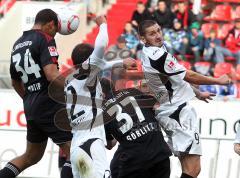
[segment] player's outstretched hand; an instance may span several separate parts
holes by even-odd
[[[136,60],[131,58],[125,58],[127,59],[123,59],[123,64],[125,69],[128,70],[137,70],[137,67]]]
[[[222,76],[218,78],[218,84],[221,85],[227,85],[232,83],[232,81],[230,77],[226,74],[222,75]]]
[[[99,26],[104,23],[107,23],[106,17],[103,15],[99,15],[101,16],[97,16],[94,20],[98,26]]]
[[[200,92],[196,97],[200,100],[205,101],[203,102],[209,103],[208,99],[209,100],[213,100],[213,98],[211,97],[217,96],[213,93],[205,92]]]
[[[235,143],[234,146],[234,150],[239,156],[240,154],[240,144],[239,143]]]

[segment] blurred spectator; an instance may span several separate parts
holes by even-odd
[[[233,51],[239,51],[240,49],[240,18],[236,19],[235,20],[235,21],[233,29],[229,31],[228,35],[226,37],[226,46]]]
[[[216,57],[217,61],[223,62],[224,61],[224,57],[227,56],[236,58],[236,63],[239,64],[240,64],[240,19],[236,19],[235,21],[234,28],[231,30],[230,30],[228,34],[224,40],[225,44],[225,47],[217,47]]]
[[[153,13],[157,7],[158,3],[158,0],[148,0],[145,6],[146,6],[146,7],[150,13]]]
[[[173,23],[174,15],[171,11],[167,6],[165,1],[164,0],[160,0],[158,3],[157,11],[156,9],[153,14],[154,20],[156,20],[158,24],[162,27],[162,29],[168,28],[172,28],[173,27]]]
[[[201,11],[201,0],[191,0],[193,1],[193,5],[192,12],[196,15],[198,15]]]
[[[188,2],[183,1],[178,3],[178,7],[176,11],[175,10],[175,15],[181,22],[184,29],[187,29],[192,23],[196,21],[196,17],[191,10],[191,9],[188,8]]]
[[[156,9],[158,4],[159,0],[148,0],[146,4],[146,6],[149,10],[150,8],[151,13],[152,12]],[[171,9],[172,1],[173,0],[164,0],[168,8]],[[153,11],[151,11],[152,9]]]
[[[128,22],[125,24],[124,33],[121,35],[125,38],[126,42],[126,46],[130,51],[131,49],[132,54],[135,55],[136,53],[136,48],[139,43],[139,40],[138,39],[136,30],[134,29],[131,23],[132,22]]]
[[[145,20],[149,20],[153,18],[151,14],[145,7],[144,3],[141,1],[140,0],[137,4],[137,8],[136,9],[133,13],[131,20],[134,28],[137,29],[139,23],[140,23]]]
[[[178,19],[174,19],[173,24],[173,29],[170,29],[165,32],[164,37],[165,44],[169,52],[174,55],[176,54],[180,54],[182,56],[179,58],[184,59],[185,59],[185,56],[187,48],[188,41],[187,37],[187,33],[185,31],[182,27],[181,23]]]
[[[210,33],[210,37],[207,39],[205,39],[204,46],[204,51],[203,56],[204,54],[204,60],[207,61],[214,60],[210,62],[212,62],[216,63],[223,62],[225,62],[220,60],[222,59],[217,58],[217,57],[216,53],[221,50],[221,42],[222,44],[221,40],[216,38],[217,33],[216,32],[215,30],[211,30]]]
[[[106,53],[104,58],[108,61],[113,60],[117,60],[127,58],[132,56],[132,55],[131,51],[127,48],[126,43],[126,41],[124,37],[123,36],[119,36],[117,39],[117,43],[114,45],[110,46]]]
[[[191,24],[190,28],[191,32],[189,34],[189,42],[190,52],[194,54],[194,58],[195,62],[198,61],[200,61],[200,57],[202,52],[203,52],[203,48],[204,42],[203,33],[199,30],[200,28],[200,24],[197,22],[195,22]]]

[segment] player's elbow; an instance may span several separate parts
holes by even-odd
[[[188,69],[184,78],[184,80],[190,83],[194,84],[198,84],[197,79],[196,81],[196,76],[195,72],[189,70]]]
[[[50,73],[48,74],[46,74],[46,78],[49,82],[53,82],[57,77],[53,72],[52,74]]]

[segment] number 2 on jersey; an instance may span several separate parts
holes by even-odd
[[[122,122],[120,121],[125,120],[125,122],[119,129],[122,133],[123,134],[124,134],[130,130],[133,126],[133,121],[130,115],[126,113],[122,113],[122,107],[118,104],[117,104],[113,106],[106,112],[111,116],[115,114],[113,113],[116,113],[116,119],[118,122]],[[127,97],[120,102],[121,105],[124,106],[129,105],[127,104],[132,104],[133,107],[135,111],[139,121],[141,122],[145,120],[145,119],[140,108],[137,103],[134,97],[130,96],[128,97]]]
[[[12,56],[13,61],[15,64],[15,68],[17,72],[21,72],[22,74],[21,78],[24,84],[28,82],[28,74],[34,74],[36,78],[37,78],[41,77],[40,70],[41,70],[38,64],[35,63],[33,59],[29,50],[30,49],[27,49],[24,56],[23,61],[24,59],[24,66],[21,66],[20,64],[22,57],[20,53],[18,53]]]

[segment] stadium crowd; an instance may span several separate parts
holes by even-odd
[[[117,40],[116,44],[109,47],[105,57],[109,60],[130,57],[137,59],[139,59],[141,54],[142,44],[137,35],[138,25],[142,20],[155,20],[162,28],[164,36],[164,43],[168,51],[176,57],[186,68],[194,70],[202,74],[214,76],[216,77],[224,73],[231,75],[231,76],[236,83],[229,86],[200,86],[201,91],[209,91],[221,96],[226,100],[239,97],[238,90],[239,71],[240,61],[240,15],[238,10],[240,6],[240,4],[232,3],[217,2],[211,1],[206,4],[202,1],[199,7],[198,1],[191,1],[179,0],[175,1],[155,0],[148,0],[147,3],[140,1],[136,3],[136,9],[133,13],[131,19],[126,23],[122,33]],[[226,20],[226,15],[229,10],[230,12],[230,19]],[[209,11],[209,5],[212,2],[214,8]],[[228,11],[224,14],[222,11]]]

